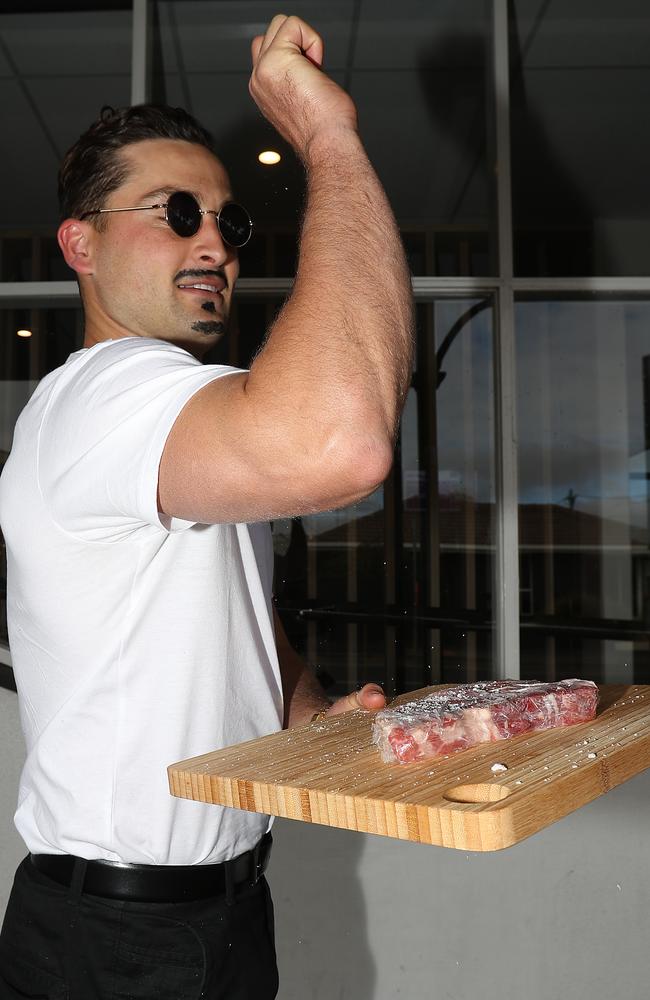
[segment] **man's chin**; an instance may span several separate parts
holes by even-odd
[[[193,323],[191,329],[196,332],[209,337],[219,337],[225,333],[225,322],[218,320],[201,320]]]
[[[216,345],[226,331],[226,324],[222,321],[213,320],[211,321],[198,321],[194,323],[182,333],[173,333],[161,338],[191,354],[199,360],[212,348]]]

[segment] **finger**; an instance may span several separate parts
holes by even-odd
[[[254,38],[251,43],[251,47],[252,63],[254,67],[258,61],[264,39],[264,36],[259,35]]]
[[[316,66],[322,68],[324,52],[322,40],[320,38],[311,44],[304,52],[305,57]]]
[[[323,55],[323,43],[321,37],[309,24],[297,17],[290,17],[282,27],[282,34],[299,47],[303,54],[318,66],[322,65]]]
[[[263,54],[271,45],[275,40],[279,32],[283,26],[290,19],[287,15],[279,14],[273,17],[267,28],[264,36],[260,54]]]
[[[366,684],[362,689],[352,692],[336,701],[329,710],[328,715],[335,715],[353,710],[376,711],[382,709],[386,704],[386,699],[383,690],[379,685],[373,684]]]
[[[301,48],[305,57],[317,66],[321,67],[323,62],[324,48],[322,39],[313,29],[309,29],[310,34],[306,34],[302,31],[302,41]],[[307,24],[305,28],[310,28]]]
[[[307,58],[318,66],[322,65],[323,55],[323,43],[319,34],[308,24],[298,17],[280,15],[273,19],[265,37],[265,43],[262,49],[262,54],[272,45],[293,47],[299,49]],[[279,18],[281,23],[273,25]]]
[[[355,693],[357,702],[360,708],[369,711],[376,711],[382,709],[386,704],[386,698],[383,690],[378,684],[366,684],[365,686]]]

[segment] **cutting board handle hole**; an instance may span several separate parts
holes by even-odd
[[[453,802],[470,804],[499,801],[506,798],[510,793],[510,789],[502,785],[486,783],[468,784],[447,789],[443,794],[444,799]]]

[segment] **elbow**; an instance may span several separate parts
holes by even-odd
[[[338,481],[343,488],[342,492],[348,498],[347,502],[354,502],[370,494],[384,482],[390,473],[394,458],[394,449],[393,442],[388,436],[354,433],[338,439],[333,443],[329,451],[334,465],[332,472],[332,481]]]
[[[394,459],[394,449],[391,443],[387,441],[369,443],[362,441],[355,453],[354,464],[359,480],[359,488],[363,491],[362,495],[366,495],[372,492],[384,483],[391,471]]]

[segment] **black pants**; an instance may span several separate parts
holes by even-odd
[[[0,938],[0,1000],[217,1000],[271,1000],[277,995],[278,981],[274,941],[273,908],[266,879],[241,889],[230,906],[224,896],[186,903],[137,903],[112,900],[84,894],[76,895],[38,871],[25,858],[17,871]]]

